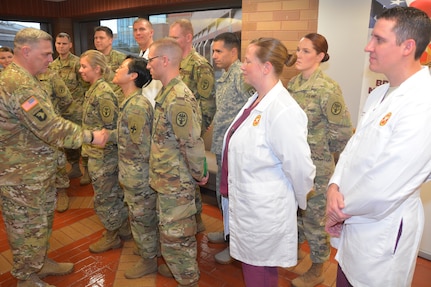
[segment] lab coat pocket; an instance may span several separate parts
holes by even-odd
[[[273,233],[275,234],[283,232],[288,228],[288,220],[291,216],[290,213],[294,215],[295,198],[292,191],[287,190],[287,188],[281,181],[274,181],[270,182],[262,182],[250,184],[244,184],[244,193],[237,197],[237,202],[238,214],[242,214],[241,221],[243,226],[243,230],[252,230],[256,233],[267,234]]]

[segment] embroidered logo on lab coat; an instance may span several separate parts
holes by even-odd
[[[392,114],[390,111],[389,113],[384,116],[380,122],[380,126],[382,126],[386,125],[386,124],[390,118]]]
[[[261,115],[257,115],[253,122],[253,126],[257,126],[259,124],[261,117]]]

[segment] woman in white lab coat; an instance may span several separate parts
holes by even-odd
[[[271,38],[261,38],[251,42],[247,49],[245,60],[241,67],[245,81],[253,86],[257,91],[250,99],[239,113],[226,134],[223,156],[222,173],[220,187],[222,196],[229,196],[230,251],[232,257],[242,262],[244,278],[247,287],[272,287],[278,286],[277,266],[286,267],[297,265],[297,234],[296,213],[298,207],[306,209],[306,195],[312,188],[315,171],[310,155],[310,151],[307,141],[307,116],[284,87],[279,78],[285,65],[294,64],[286,48],[279,40]]]

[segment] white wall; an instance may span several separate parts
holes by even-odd
[[[319,0],[318,28],[318,32],[326,37],[329,45],[329,50],[330,60],[321,66],[326,73],[340,84],[347,105],[350,111],[353,125],[355,128],[357,124],[359,110],[361,103],[362,84],[364,76],[364,64],[368,59],[368,54],[364,52],[364,48],[368,41],[371,0]]]

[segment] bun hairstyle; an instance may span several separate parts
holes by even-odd
[[[314,50],[318,53],[316,54],[324,53],[324,56],[321,61],[322,63],[328,61],[330,58],[329,54],[327,53],[328,49],[328,44],[326,38],[320,34],[316,33],[310,33],[306,35],[303,37],[308,39],[312,42]]]
[[[288,68],[289,67],[293,66],[296,62],[297,58],[296,53],[294,54],[288,54],[288,56],[285,62],[285,64]]]
[[[283,71],[283,67],[286,65],[288,67],[292,66],[296,61],[296,55],[289,54],[287,49],[282,42],[277,39],[273,38],[258,38],[250,42],[250,45],[254,45],[259,48],[255,50],[257,58],[262,62],[260,63],[270,62],[274,68],[274,71],[277,76],[281,75]]]
[[[107,60],[104,54],[99,51],[95,50],[88,50],[81,54],[80,58],[88,57],[87,58],[87,59],[91,67],[94,69],[98,66],[100,67],[100,74],[103,76],[108,76],[112,72],[111,71],[108,65]]]

